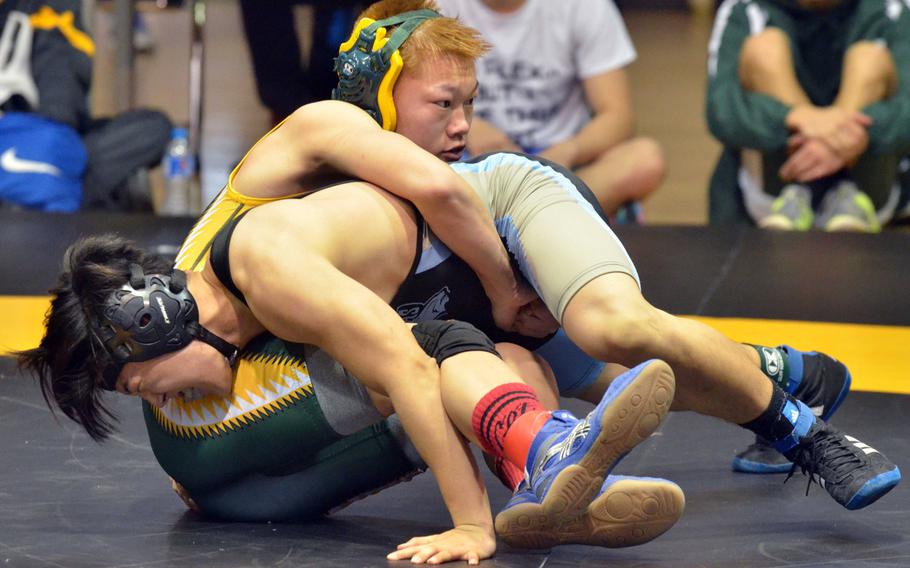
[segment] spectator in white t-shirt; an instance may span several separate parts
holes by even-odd
[[[521,151],[537,154],[572,169],[591,187],[606,212],[613,216],[624,203],[642,200],[658,187],[667,169],[662,150],[655,140],[634,136],[635,119],[625,67],[637,56],[618,10],[611,0],[436,0],[443,14],[456,17],[478,30],[494,48],[477,63],[479,90],[475,105],[475,116],[467,142],[469,152],[474,155],[491,151]]]

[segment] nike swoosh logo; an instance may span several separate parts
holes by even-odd
[[[11,173],[42,173],[60,177],[62,173],[59,168],[51,164],[19,158],[16,155],[16,148],[8,148],[0,157],[0,168]]]

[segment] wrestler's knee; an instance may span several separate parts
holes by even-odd
[[[661,312],[649,304],[638,294],[613,294],[591,295],[586,299],[582,309],[577,309],[567,313],[565,324],[568,333],[586,353],[599,360],[627,364],[637,363],[643,358],[649,357],[660,337],[663,320]]]
[[[601,335],[602,339],[600,360],[618,362],[629,365],[648,357],[660,335],[658,313],[649,306],[635,306],[627,305],[614,310],[611,317],[603,319]]]

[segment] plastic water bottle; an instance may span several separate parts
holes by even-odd
[[[161,215],[191,215],[190,197],[195,167],[194,158],[190,152],[187,129],[179,127],[172,129],[172,135],[163,158],[162,166],[165,183],[166,195],[160,211]]]

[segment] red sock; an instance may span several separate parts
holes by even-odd
[[[504,458],[523,471],[530,446],[535,436],[549,418],[551,412],[544,410],[533,388],[521,383],[508,383],[495,388],[485,395],[476,405],[472,415],[472,428],[484,451],[496,457]]]
[[[509,489],[514,492],[514,491],[524,478],[524,474],[523,470],[519,468],[503,457],[496,457],[494,465],[494,473],[503,484]]]

